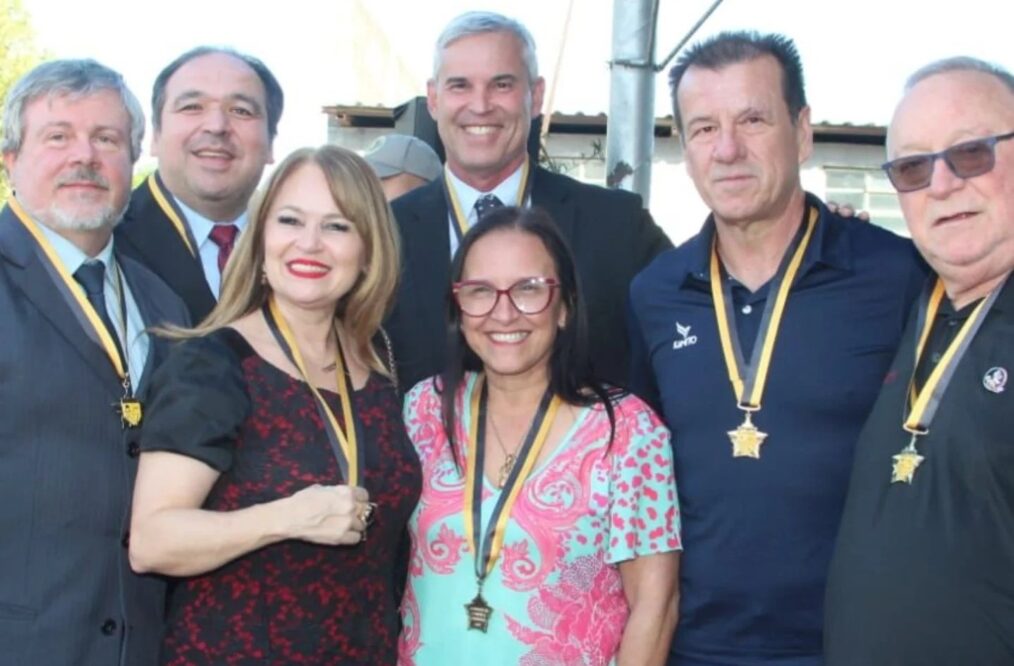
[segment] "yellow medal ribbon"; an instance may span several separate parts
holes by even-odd
[[[340,339],[335,338],[339,349],[336,358],[337,385],[346,431],[341,428],[333,412],[315,385],[310,381],[301,353],[284,316],[279,309],[273,296],[269,296],[265,310],[266,320],[274,336],[309,388],[315,399],[343,477],[348,486],[359,486],[360,474],[360,444],[352,409],[350,381],[346,373]]]
[[[186,225],[170,202],[168,196],[162,190],[156,178],[156,174],[152,173],[147,179],[146,182],[160,208],[169,219],[191,256],[196,257],[196,251],[190,239]]]
[[[721,265],[717,247],[717,232],[712,244],[710,263],[710,286],[723,355],[738,407],[745,412],[745,420],[739,427],[728,433],[733,445],[733,457],[760,458],[760,445],[768,435],[758,430],[751,420],[751,413],[760,410],[769,369],[787,299],[820,215],[816,208],[810,208],[807,222],[788,263],[784,261],[772,283],[775,298],[767,302],[750,364],[746,364],[740,351],[732,307],[731,289],[727,294],[722,282]]]
[[[908,445],[892,458],[892,483],[912,483],[916,470],[925,458],[916,449],[917,438],[927,434],[942,397],[957,366],[996,299],[1004,283],[998,286],[975,307],[941,357],[939,362],[929,375],[921,390],[916,387],[915,377],[933,326],[935,318],[945,295],[944,283],[938,278],[928,296],[924,294],[920,304],[917,341],[914,362],[908,391],[911,408],[901,427],[912,436]]]
[[[547,389],[540,403],[526,437],[518,453],[519,465],[514,466],[494,507],[485,534],[481,534],[482,495],[485,449],[485,429],[487,393],[484,379],[481,375],[475,382],[470,400],[471,412],[466,465],[464,516],[466,541],[474,554],[478,593],[466,607],[470,629],[486,631],[492,610],[484,600],[481,593],[484,580],[493,570],[501,552],[511,511],[524,483],[539,457],[555,418],[557,412],[563,401]]]
[[[463,210],[455,188],[450,179],[449,173],[445,170],[444,179],[444,188],[450,211],[454,219],[455,225],[459,240],[467,233],[469,227],[467,212]],[[526,156],[522,166],[521,183],[516,198],[515,205],[521,208],[529,195],[531,187],[530,168],[530,159]]]
[[[47,238],[30,219],[17,200],[13,196],[8,199],[8,205],[19,221],[32,236],[45,255],[52,267],[59,276],[93,330],[121,382],[129,382],[125,364],[113,338],[114,332],[108,330],[82,288],[70,273]]]

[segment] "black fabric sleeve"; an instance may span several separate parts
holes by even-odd
[[[142,451],[169,451],[197,459],[223,473],[232,465],[235,442],[241,425],[251,412],[251,402],[245,384],[241,362],[252,351],[239,334],[231,329],[222,329],[203,337],[184,340],[176,345],[152,378],[149,402],[146,407],[140,442]]]

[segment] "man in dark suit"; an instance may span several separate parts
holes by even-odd
[[[138,451],[136,439],[148,382],[168,349],[145,328],[164,323],[187,324],[184,305],[157,277],[113,248],[112,230],[123,214],[129,193],[132,164],[139,154],[144,125],[142,109],[119,74],[91,60],[51,61],[32,70],[12,88],[5,103],[2,152],[15,194],[0,213],[0,402],[0,600],[0,663],[92,666],[156,664],[162,629],[165,584],[155,577],[135,575],[129,568],[127,547],[130,501]]]
[[[163,69],[154,83],[152,97],[153,153],[158,159],[158,170],[134,191],[123,224],[116,230],[120,246],[155,272],[184,300],[194,323],[203,319],[216,304],[223,268],[239,232],[246,226],[246,208],[266,165],[273,161],[272,145],[284,104],[282,88],[270,70],[258,59],[225,48],[199,47],[186,52]]]
[[[624,313],[628,284],[637,272],[672,243],[654,223],[637,195],[587,185],[529,163],[527,146],[532,117],[540,112],[545,84],[538,74],[533,39],[525,27],[513,20],[493,13],[469,12],[451,21],[437,41],[434,77],[428,83],[428,109],[436,121],[446,155],[445,176],[392,202],[403,240],[404,268],[397,305],[388,323],[403,389],[442,370],[444,360],[446,303],[449,284],[449,261],[462,233],[478,219],[477,207],[505,204],[542,206],[553,216],[574,252],[590,319],[591,345],[599,377],[623,385],[628,370]]]

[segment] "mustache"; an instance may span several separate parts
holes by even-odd
[[[62,186],[74,183],[90,183],[98,186],[104,189],[110,189],[109,181],[100,173],[96,169],[85,166],[81,166],[60,176],[57,181],[57,186]]]

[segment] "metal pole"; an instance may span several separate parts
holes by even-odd
[[[614,0],[610,100],[607,128],[607,185],[635,192],[641,195],[647,206],[650,196],[650,182],[654,136],[654,90],[655,22],[657,11],[657,0]]]

